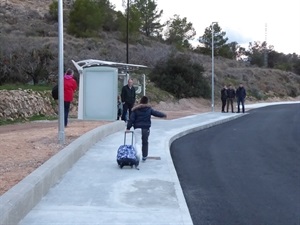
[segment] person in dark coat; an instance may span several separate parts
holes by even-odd
[[[227,98],[227,87],[225,84],[224,86],[221,90],[221,94],[222,108],[222,113],[226,112],[225,111],[225,109]]]
[[[246,96],[246,92],[245,88],[244,88],[242,83],[240,83],[240,84],[236,91],[236,95],[237,101],[238,109],[237,113],[240,113],[240,104],[242,104],[242,111],[244,114],[245,110],[244,104]]]
[[[166,114],[155,110],[148,104],[148,98],[145,96],[143,96],[140,101],[141,102],[137,106],[133,107],[131,115],[127,123],[127,131],[129,131],[133,125],[135,135],[135,139],[137,151],[142,150],[142,159],[144,162],[147,158],[148,154],[148,139],[150,134],[151,120],[151,116],[153,116],[163,118],[167,118]]]
[[[122,87],[121,96],[121,100],[123,105],[122,118],[120,118],[126,122],[127,120],[127,112],[128,110],[129,114],[128,118],[130,118],[131,112],[133,107],[136,100],[136,91],[133,85],[133,81],[134,80],[130,79],[128,80],[128,84]]]
[[[228,89],[227,90],[227,113],[229,109],[229,104],[231,105],[231,109],[232,113],[234,113],[233,104],[235,97],[235,93],[236,95],[234,88],[233,90],[232,85],[229,85]]]

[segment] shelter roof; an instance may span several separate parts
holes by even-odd
[[[78,71],[82,71],[85,68],[99,66],[107,66],[114,67],[118,68],[119,72],[120,73],[128,71],[132,71],[137,70],[143,68],[147,68],[147,66],[135,64],[130,64],[113,62],[109,61],[100,60],[90,59],[86,59],[88,60],[83,60],[76,62],[73,59],[72,61]]]

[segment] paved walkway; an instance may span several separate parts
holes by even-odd
[[[114,133],[101,140],[91,147],[74,165],[64,176],[21,221],[18,225],[144,225],[193,225],[170,155],[169,146],[173,140],[186,134],[237,118],[247,114],[221,113],[206,113],[174,120],[167,120],[153,119],[149,141],[149,159],[144,163],[140,163],[140,171],[130,167],[121,169],[117,166],[116,157],[117,147],[122,144],[124,130]]]

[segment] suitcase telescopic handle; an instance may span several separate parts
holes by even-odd
[[[131,145],[133,145],[133,141],[134,133],[133,131],[125,131],[124,136],[124,145],[126,145],[126,136],[127,134],[131,134],[132,135],[131,140]]]

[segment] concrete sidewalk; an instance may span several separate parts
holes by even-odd
[[[196,116],[192,116],[174,120],[153,120],[149,141],[149,159],[144,163],[140,163],[140,171],[130,167],[121,169],[116,164],[116,153],[118,148],[123,142],[125,126],[123,130],[108,136],[91,147],[65,175],[57,185],[50,189],[46,196],[39,202],[19,224],[24,225],[64,225],[81,225],[85,224],[92,225],[131,225],[156,224],[163,225],[167,224],[174,225],[193,225],[170,155],[169,146],[173,140],[188,133],[205,128],[242,116],[244,114],[205,113]]]
[[[174,140],[184,135],[222,123],[247,114],[224,113],[215,112],[196,115],[173,120],[167,120],[153,119],[149,141],[149,159],[144,163],[140,163],[140,171],[129,167],[121,169],[117,166],[116,157],[117,148],[123,143],[125,124],[120,122],[115,122],[113,126],[107,126],[102,139],[95,141],[95,131],[87,133],[84,138],[80,137],[72,146],[68,146],[66,151],[68,156],[51,158],[46,169],[57,165],[72,164],[68,170],[61,176],[56,175],[62,170],[51,170],[51,176],[44,177],[43,173],[34,179],[43,179],[42,186],[55,181],[55,185],[50,190],[43,194],[43,198],[31,209],[26,208],[26,200],[31,200],[42,193],[37,193],[36,188],[32,188],[31,192],[26,192],[28,196],[22,196],[23,204],[6,213],[6,220],[0,220],[0,225],[10,225],[14,224],[25,225],[99,225],[154,225],[193,225],[170,154],[169,147]],[[12,192],[21,196],[24,188],[22,182],[15,187],[18,192],[10,190],[0,198],[0,209],[5,209],[21,202],[15,200],[7,201],[9,207],[2,199],[8,199]],[[270,104],[262,104],[246,106],[250,108],[262,107]],[[80,154],[76,153],[75,158],[73,152],[80,147]],[[32,174],[27,177],[26,186],[31,179]],[[39,171],[42,167],[37,169],[35,173]],[[10,221],[18,221],[22,219],[19,223]]]

